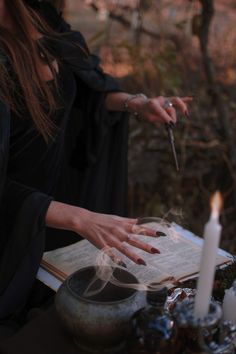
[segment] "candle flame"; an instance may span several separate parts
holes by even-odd
[[[217,191],[211,196],[210,200],[210,204],[213,218],[214,217],[218,217],[223,206],[223,199],[222,194],[218,191]]]

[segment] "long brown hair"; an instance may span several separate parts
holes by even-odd
[[[56,71],[53,65],[51,65],[53,59],[48,51],[40,43],[40,48],[43,52],[44,58],[48,64],[55,80],[52,80],[53,85],[49,85],[42,77],[37,66],[39,59],[39,51],[38,42],[32,36],[32,31],[53,36],[53,32],[39,16],[36,12],[29,7],[21,0],[5,0],[6,9],[14,26],[14,30],[10,30],[0,25],[0,45],[10,64],[10,71],[5,62],[0,61],[0,100],[4,101],[17,115],[22,116],[22,106],[27,109],[34,122],[37,129],[43,136],[46,141],[53,137],[55,125],[49,117],[54,112],[57,107],[57,102],[55,92],[55,88],[57,88],[56,79]],[[45,101],[47,108],[45,111]]]

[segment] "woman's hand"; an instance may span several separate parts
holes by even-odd
[[[128,102],[128,106],[131,112],[136,112],[141,118],[146,120],[152,123],[161,123],[165,124],[166,123],[172,125],[176,124],[177,118],[176,109],[180,111],[185,117],[189,117],[188,106],[186,105],[194,99],[191,97],[170,97],[166,98],[162,96],[151,98],[145,98],[145,96],[138,96],[133,98]]]
[[[168,124],[172,124],[172,125],[176,123],[176,110],[180,111],[183,115],[187,117],[189,116],[187,104],[193,100],[193,96],[179,97],[166,97],[160,96],[152,98],[148,98],[141,94],[133,95],[123,92],[112,92],[107,94],[106,99],[106,106],[108,110],[113,111],[120,111],[127,110],[134,113],[138,114],[142,119],[146,120],[155,124],[160,123]]]
[[[147,236],[157,237],[155,230],[147,228],[137,225],[137,219],[126,218],[113,215],[102,214],[91,212],[87,210],[83,210],[83,213],[79,215],[78,224],[74,230],[94,244],[98,249],[106,248],[109,256],[118,264],[121,260],[112,253],[111,248],[113,247],[138,264],[145,264],[144,260],[137,255],[130,245],[152,254],[161,252],[159,250],[146,243],[142,242],[132,235],[142,234]]]
[[[145,261],[134,251],[133,246],[152,254],[161,252],[152,246],[137,239],[137,236],[133,237],[134,234],[140,234],[153,237],[159,237],[155,230],[147,228],[137,224],[137,219],[132,219],[111,215],[95,213],[82,208],[77,207],[53,201],[50,205],[46,217],[46,224],[51,227],[59,229],[71,230],[84,237],[99,249],[105,249],[106,253],[110,256],[115,263],[122,264],[122,259],[112,252],[113,247],[135,262],[136,264],[145,265]]]

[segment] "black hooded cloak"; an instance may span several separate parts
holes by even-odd
[[[69,119],[63,141],[69,166],[74,170],[78,188],[79,199],[77,205],[94,211],[122,215],[126,215],[127,140],[128,128],[127,117],[118,112],[108,112],[105,107],[105,97],[108,92],[115,92],[120,90],[117,84],[113,78],[103,73],[99,65],[99,61],[97,57],[87,53],[87,47],[83,37],[80,33],[71,31],[69,26],[49,3],[45,1],[31,1],[31,5],[43,16],[51,27],[58,32],[67,32],[62,40],[42,39],[51,52],[55,51],[55,55],[61,63],[69,68],[76,84],[76,93],[69,111]],[[0,225],[1,229],[0,244],[0,319],[6,318],[23,307],[26,302],[33,284],[45,247],[45,216],[50,202],[55,199],[66,203],[66,199],[60,200],[58,195],[49,194],[33,185],[25,185],[19,180],[12,178],[14,171],[9,172],[11,121],[11,111],[4,102],[0,102],[0,201]],[[0,55],[0,60],[7,61],[3,51]],[[67,238],[73,243],[77,238]],[[51,248],[61,246],[58,244],[54,244]]]

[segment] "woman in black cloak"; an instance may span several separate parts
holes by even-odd
[[[114,247],[138,264],[144,264],[134,251],[125,246],[125,242],[151,253],[158,252],[145,243],[133,240],[127,235],[139,231],[136,219],[125,218],[127,151],[127,111],[139,114],[142,118],[154,123],[159,122],[174,124],[176,120],[175,105],[183,114],[188,115],[186,103],[190,101],[190,97],[181,98],[173,97],[168,100],[162,97],[148,99],[143,95],[132,95],[122,92],[113,78],[103,72],[100,67],[98,58],[90,54],[83,37],[79,32],[74,32],[48,1],[0,0],[0,181],[1,210],[0,219],[1,232],[0,243],[0,319],[6,318],[21,309],[26,302],[35,279],[41,258],[44,251],[62,246],[79,240],[80,235],[87,239],[99,248]],[[146,229],[146,236],[155,236],[154,231]],[[110,252],[110,256],[117,262],[122,261]]]

